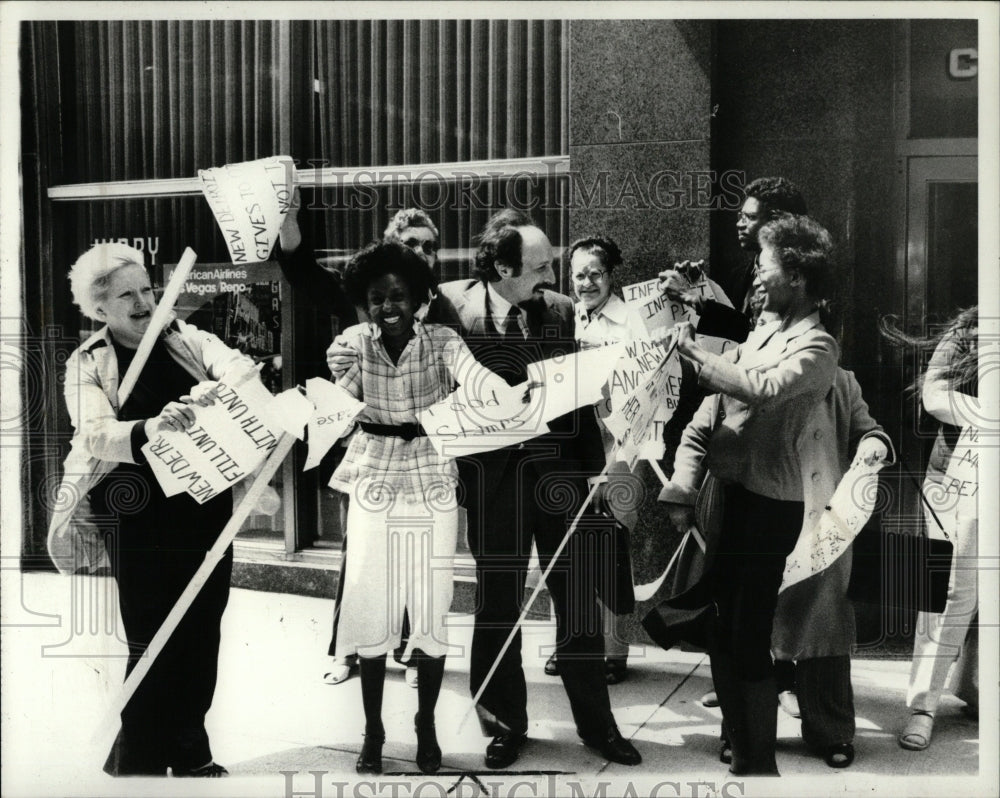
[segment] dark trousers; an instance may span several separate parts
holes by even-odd
[[[122,726],[103,769],[111,775],[165,775],[168,766],[176,772],[194,769],[213,760],[203,720],[211,705],[216,684],[221,619],[228,600],[232,567],[231,546],[193,603],[123,711]],[[204,558],[205,548],[170,549],[146,548],[125,530],[108,538],[108,550],[119,591],[119,603],[129,648],[126,676],[134,669],[158,629]]]
[[[853,742],[856,727],[851,674],[851,663],[849,655],[802,659],[796,662],[796,687],[802,719],[802,736],[805,743],[812,748],[822,750],[834,745]]]
[[[506,468],[485,472],[474,463],[461,464],[468,516],[469,545],[477,565],[477,601],[470,670],[470,688],[474,695],[480,688],[520,614],[532,539],[536,545],[543,570],[547,566],[587,492],[585,479],[563,475],[539,477],[531,466],[530,453],[511,455]],[[586,736],[602,734],[614,725],[604,672],[604,642],[596,599],[596,564],[582,543],[583,535],[574,536],[573,544],[563,550],[546,582],[557,618],[556,649],[560,665],[559,670],[579,734]],[[490,735],[527,731],[527,696],[521,656],[521,636],[519,630],[476,706],[484,733]],[[484,482],[485,473],[490,474],[488,487]],[[486,492],[486,502],[476,500]]]
[[[803,503],[772,499],[752,493],[739,485],[725,487],[722,532],[711,576],[712,594],[717,611],[710,634],[710,654],[713,679],[733,749],[733,773],[744,775],[776,773],[775,756],[777,694],[771,651],[771,636],[776,605],[786,557],[794,548],[803,521]]]

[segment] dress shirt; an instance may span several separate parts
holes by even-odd
[[[575,304],[575,338],[584,349],[597,347],[628,340],[644,339],[649,337],[646,327],[639,314],[628,306],[621,298],[614,294],[610,294],[606,303],[589,314],[582,301]]]
[[[414,334],[394,364],[386,351],[379,326],[370,322],[353,326],[343,333],[344,344],[358,354],[354,363],[336,382],[366,404],[360,418],[374,423],[393,426],[418,422],[417,413],[449,395],[455,382],[462,384],[468,382],[502,391],[508,387],[503,380],[478,363],[457,333],[444,325],[426,325],[414,320]],[[439,456],[427,436],[420,436],[408,441],[400,437],[373,434],[361,429],[351,438],[346,455],[330,481],[330,487],[349,493],[360,478],[374,478],[411,493],[423,493],[454,484],[457,473],[454,459]]]
[[[492,283],[487,283],[487,299],[490,315],[496,329],[501,336],[506,335],[509,318],[508,313],[514,306],[508,301],[493,287]],[[517,306],[518,316],[518,322],[523,337],[528,338],[528,330],[524,310]]]

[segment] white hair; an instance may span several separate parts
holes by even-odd
[[[98,321],[97,311],[99,303],[105,300],[111,275],[119,269],[129,265],[138,265],[145,268],[143,253],[139,250],[122,243],[103,243],[97,244],[80,256],[70,269],[69,278],[74,302],[85,316]]]

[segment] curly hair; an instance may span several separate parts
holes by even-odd
[[[596,255],[609,273],[613,271],[615,267],[621,264],[623,260],[620,248],[614,240],[607,236],[592,236],[580,239],[571,244],[566,258],[570,261],[577,250],[590,254]]]
[[[349,298],[355,305],[363,307],[367,305],[367,292],[370,285],[387,274],[396,274],[407,286],[412,300],[417,307],[427,301],[428,295],[436,289],[437,283],[426,262],[411,250],[395,240],[374,241],[355,254],[344,271],[344,288]]]
[[[782,177],[762,177],[754,180],[744,188],[745,198],[753,198],[765,206],[766,212],[769,219],[783,212],[798,215],[804,216],[808,213],[805,201],[799,189],[790,181]]]
[[[796,271],[803,276],[807,296],[817,302],[825,301],[832,295],[834,286],[833,243],[829,232],[811,217],[783,213],[765,224],[760,230],[759,239],[761,245],[773,248],[776,256],[783,269]]]
[[[74,303],[79,306],[83,315],[93,320],[98,320],[97,311],[98,305],[106,299],[111,276],[121,268],[131,265],[137,265],[145,269],[144,257],[141,251],[120,242],[96,244],[80,256],[70,269],[68,276]]]
[[[399,210],[390,221],[382,236],[387,239],[398,239],[400,233],[407,228],[420,227],[426,228],[433,233],[435,240],[439,240],[439,233],[437,228],[426,212],[419,208],[412,207]]]
[[[535,225],[533,219],[525,212],[514,209],[506,209],[493,215],[487,222],[477,239],[478,249],[475,256],[475,269],[477,277],[484,282],[498,282],[501,278],[496,269],[496,262],[502,262],[515,268],[515,275],[519,274],[522,266],[521,254],[522,248],[522,240],[518,228]]]

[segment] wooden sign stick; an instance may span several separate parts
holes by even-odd
[[[473,710],[478,704],[490,681],[498,668],[503,657],[511,645],[547,578],[555,566],[558,558],[576,529],[583,514],[590,503],[600,481],[595,481],[584,501],[581,505],[567,531],[542,574],[542,577],[535,586],[516,623],[511,630],[486,676],[473,698],[470,707],[463,716],[458,728],[461,731]],[[597,480],[599,480],[607,474],[610,465],[606,463]]]
[[[189,246],[184,252],[151,318],[149,325],[144,333],[133,359],[120,385],[118,392],[118,408],[122,407],[133,389],[149,356],[156,339],[168,322],[181,290],[196,261],[197,255]]]
[[[120,725],[120,715],[202,588],[220,561],[271,479],[281,465],[296,440],[293,435],[285,432],[257,474],[250,488],[219,535],[214,545],[206,553],[204,560],[150,642],[141,659],[125,681],[121,691],[98,729],[98,736],[109,740],[109,746]]]

